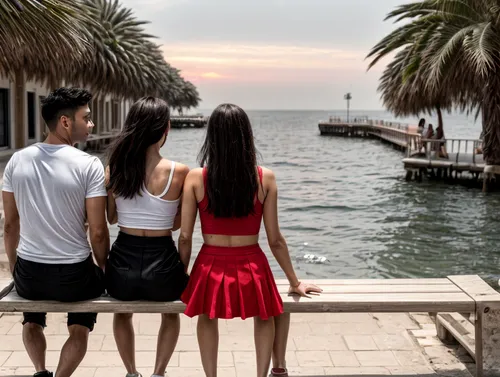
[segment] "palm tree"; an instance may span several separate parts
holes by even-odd
[[[135,98],[159,91],[160,87],[158,83],[161,79],[161,71],[155,61],[157,53],[149,39],[154,37],[145,32],[142,26],[148,22],[137,20],[133,14],[132,10],[122,7],[118,0],[84,0],[84,4],[89,15],[98,21],[94,28],[90,30],[94,43],[94,55],[87,68],[83,72],[78,72],[74,79],[87,84],[96,92],[111,93],[123,98]]]
[[[452,98],[447,90],[447,86],[443,85],[433,88],[429,88],[426,83],[427,72],[420,72],[409,75],[406,73],[409,69],[408,64],[412,56],[412,49],[408,46],[397,53],[394,59],[388,65],[381,76],[380,83],[378,90],[382,93],[382,100],[387,109],[392,112],[397,116],[419,116],[423,113],[431,114],[435,111],[438,117],[438,125],[443,126],[442,111],[451,111],[453,104]]]
[[[86,43],[78,26],[80,20],[90,24],[92,20],[88,20],[79,3],[72,0],[46,0],[42,1],[28,0],[9,0],[0,2],[0,75],[12,78],[15,83],[14,95],[15,99],[15,126],[16,130],[15,149],[24,146],[25,130],[25,81],[31,79],[50,84],[59,81],[66,73],[81,68],[82,56],[88,53],[90,46]]]
[[[376,64],[381,58],[402,48],[408,48],[410,58],[404,66],[403,75],[409,77],[416,75],[415,80],[423,80],[423,87],[434,93],[442,91],[451,99],[453,104],[470,111],[476,108],[481,111],[483,118],[484,142],[484,157],[488,165],[500,165],[500,84],[500,8],[497,0],[424,0],[418,2],[402,5],[388,15],[387,19],[408,20],[406,24],[398,28],[386,37],[374,47],[369,56],[374,58],[370,66]]]

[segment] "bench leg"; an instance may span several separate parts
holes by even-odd
[[[476,312],[475,331],[476,363],[476,377],[496,377],[500,376],[500,302],[477,302]]]

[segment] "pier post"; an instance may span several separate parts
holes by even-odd
[[[498,165],[486,165],[483,172],[483,192],[488,192],[493,191],[493,190],[497,185],[497,176],[500,175],[500,166]]]

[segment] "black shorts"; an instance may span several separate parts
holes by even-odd
[[[111,249],[106,267],[106,287],[109,295],[119,300],[126,301],[140,300],[157,301],[174,301],[179,299],[188,282],[188,276],[184,271],[184,266],[181,261],[174,242],[171,236],[159,237],[141,237],[119,232],[118,236]]]
[[[13,275],[16,290],[20,297],[30,300],[52,300],[64,302],[72,302],[88,300],[101,296],[104,292],[104,278],[103,271],[95,265],[91,255],[85,261],[72,264],[45,264],[28,261],[18,257],[15,266]],[[67,326],[76,325],[86,326],[92,332],[97,317],[97,313],[68,313]],[[46,313],[24,312],[24,318],[23,323],[33,323],[46,327]]]

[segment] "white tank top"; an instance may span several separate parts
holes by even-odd
[[[173,200],[166,200],[161,198],[167,194],[171,185],[174,174],[175,167],[175,163],[173,160],[168,181],[164,191],[159,195],[153,195],[147,191],[146,186],[141,189],[141,195],[136,195],[131,199],[127,199],[120,197],[115,198],[116,207],[118,218],[118,226],[137,229],[156,230],[168,230],[173,228],[175,218],[178,209],[180,198]]]

